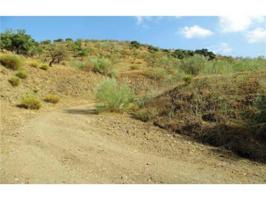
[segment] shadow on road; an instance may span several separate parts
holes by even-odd
[[[74,108],[72,109],[65,109],[64,112],[72,114],[82,114],[86,115],[91,114],[98,114],[98,111],[94,108],[86,108],[88,109],[81,108],[83,109],[78,108]]]

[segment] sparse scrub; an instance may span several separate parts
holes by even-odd
[[[45,102],[51,103],[55,104],[59,102],[60,99],[59,96],[52,94],[47,95],[44,99]]]
[[[101,103],[102,104],[98,105],[98,110],[108,110],[112,112],[117,112],[126,110],[130,104],[134,101],[134,93],[130,87],[126,84],[119,84],[116,80],[112,78],[113,79],[108,79],[103,81],[98,87],[96,93],[96,97],[99,103]]]
[[[15,75],[14,77],[12,77],[9,79],[8,80],[9,83],[14,87],[18,86],[20,83],[19,77],[18,79]]]
[[[24,70],[20,70],[15,74],[18,78],[22,79],[26,79],[27,77],[28,76],[26,71]]]
[[[41,103],[37,98],[37,97],[31,95],[27,95],[23,97],[22,96],[21,102],[18,106],[22,108],[28,109],[37,110],[41,108]]]
[[[14,70],[16,70],[20,68],[22,63],[19,57],[15,55],[1,55],[0,58],[0,63],[7,68]]]

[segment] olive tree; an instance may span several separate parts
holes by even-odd
[[[17,54],[30,55],[34,54],[34,53],[37,48],[38,44],[30,35],[26,34],[25,30],[9,30],[2,33],[0,33],[0,48],[3,49],[17,53]]]

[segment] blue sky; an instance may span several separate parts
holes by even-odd
[[[127,40],[136,40],[140,42],[154,45],[163,48],[196,49],[207,48],[217,53],[225,55],[242,56],[248,56],[252,57],[259,56],[266,56],[266,17],[231,16],[225,17],[158,17],[135,17],[130,17],[0,17],[0,32],[4,31],[8,29],[25,29],[35,39],[39,41],[47,39],[68,38],[79,39],[79,38],[88,39],[104,39]]]

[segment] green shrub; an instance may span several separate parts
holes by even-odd
[[[21,61],[19,57],[14,55],[3,55],[1,56],[0,57],[0,63],[4,66],[10,69],[15,70],[19,69],[21,65]]]
[[[44,98],[45,103],[46,102],[55,104],[59,102],[60,98],[56,95],[50,94],[48,95]]]
[[[19,70],[15,75],[21,79],[26,79],[27,77],[27,72],[23,70]]]
[[[116,80],[112,78],[113,79],[108,79],[103,81],[99,86],[97,89],[96,93],[96,97],[98,102],[102,103],[102,105],[98,105],[98,110],[106,110],[118,112],[118,111],[122,111],[128,108],[129,104],[133,102],[134,100],[134,93],[132,89],[126,84],[119,84]]]
[[[195,56],[184,58],[182,61],[181,69],[186,73],[189,74],[193,75],[197,75],[203,70],[205,65],[207,61],[208,60],[204,57],[200,55],[193,55]]]
[[[77,50],[77,56],[83,57],[88,56],[89,50],[84,48],[79,48],[81,49]]]
[[[105,58],[99,58],[95,57],[97,58],[91,58],[90,61],[92,64],[92,70],[97,73],[99,73],[105,75],[111,75],[111,74],[113,71],[112,65],[109,59]]]
[[[18,86],[20,83],[20,82],[19,78],[18,78],[14,76],[15,77],[12,77],[9,79],[8,80],[10,84],[14,87]]]
[[[25,96],[21,99],[21,103],[18,106],[22,108],[29,109],[35,109],[37,110],[41,108],[41,103],[35,96],[27,95]]]
[[[49,68],[47,64],[42,64],[40,67],[40,69],[44,70],[48,70],[48,68]]]

